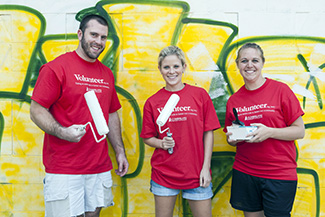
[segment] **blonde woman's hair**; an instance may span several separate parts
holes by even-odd
[[[186,62],[185,61],[185,55],[184,53],[179,47],[175,46],[168,46],[161,50],[158,57],[158,66],[161,67],[162,61],[163,61],[165,57],[172,55],[176,55],[178,57],[182,64],[182,66],[184,66]]]

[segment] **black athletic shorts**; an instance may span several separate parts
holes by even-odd
[[[263,210],[266,217],[287,217],[291,216],[291,212],[296,192],[297,185],[297,181],[279,180],[272,179],[268,179],[257,177],[246,174],[234,169],[233,173],[231,191],[231,195],[230,202],[233,208],[244,211],[249,212],[255,212]]]

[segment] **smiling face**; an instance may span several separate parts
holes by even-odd
[[[80,42],[78,47],[77,49],[77,53],[85,60],[90,62],[94,62],[103,51],[104,50],[107,39],[108,31],[108,27],[99,23],[99,22],[93,19],[88,22],[87,25],[83,33],[79,28],[78,33],[78,37]]]
[[[262,69],[264,65],[264,63],[261,52],[257,49],[255,48],[246,48],[239,51],[237,62],[237,66],[245,82],[245,85],[248,86],[252,87],[252,88],[261,86],[264,82],[265,79],[263,78],[262,73]]]
[[[176,91],[180,90],[185,86],[182,82],[182,75],[186,68],[186,64],[182,64],[181,60],[179,59],[177,55],[167,55],[161,62],[160,66],[158,67],[166,83],[166,90],[171,91]]]

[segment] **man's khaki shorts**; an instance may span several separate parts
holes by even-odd
[[[113,205],[112,182],[111,171],[100,173],[101,174],[80,175],[76,175],[54,174],[46,173],[44,180],[45,217],[71,217],[81,215],[86,212],[91,212],[95,211],[97,207],[107,207]]]

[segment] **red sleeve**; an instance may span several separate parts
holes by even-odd
[[[215,130],[221,127],[219,121],[214,107],[211,99],[207,92],[204,90],[204,128],[204,132],[208,131]]]
[[[115,87],[114,85],[114,89],[112,93],[111,104],[109,105],[111,105],[109,109],[109,113],[113,113],[120,109],[121,107],[120,101],[119,101]]]
[[[142,130],[140,136],[140,137],[145,138],[158,137],[158,133],[156,129],[156,125],[155,120],[153,116],[152,106],[151,106],[149,101],[147,100],[144,106],[143,113],[143,117]]]
[[[303,110],[301,108],[299,101],[295,95],[290,88],[286,85],[284,87],[283,93],[285,93],[285,95],[281,102],[282,106],[282,109],[285,121],[287,126],[289,126],[296,120],[301,116],[305,115],[304,114]]]
[[[234,119],[232,110],[231,101],[231,97],[230,97],[227,102],[226,107],[225,122],[225,124],[223,130],[225,132],[227,132],[227,128],[225,127],[230,126],[232,125],[233,118]]]
[[[46,108],[50,108],[53,103],[60,97],[61,93],[61,85],[63,78],[57,75],[48,65],[47,63],[40,68],[39,74],[31,99],[35,101],[41,105]]]

